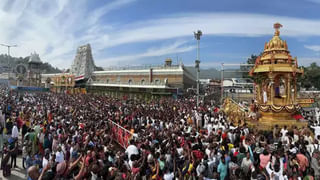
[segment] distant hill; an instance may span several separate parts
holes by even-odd
[[[104,71],[104,69],[103,68],[99,66],[95,66],[94,69],[96,71]]]
[[[214,68],[209,68],[211,69],[200,69],[200,71],[199,78],[202,79],[220,79],[220,71]],[[196,71],[195,67],[189,66],[184,66],[185,69],[194,75],[195,78],[196,76]]]
[[[218,70],[214,68],[209,68],[211,69],[200,69],[200,75],[199,73],[200,79],[220,79],[221,77],[221,72]]]
[[[200,69],[200,79],[216,79],[220,80],[221,78],[221,71],[214,68],[211,68],[207,69]],[[226,69],[224,73],[224,78],[238,78],[243,77],[243,73],[241,72],[236,72],[241,70],[239,69],[234,69],[230,70]],[[196,77],[196,69],[193,67],[189,66],[185,66],[186,69]]]
[[[7,55],[1,54],[0,57],[0,72],[3,72],[8,71],[8,62],[9,64],[10,69],[14,70],[14,69],[18,64],[22,64],[26,65],[28,64],[29,56],[22,58],[24,57],[8,57]],[[50,64],[46,62],[40,65],[40,69],[43,71],[41,72],[47,74],[56,73],[61,73],[62,71],[56,67],[54,67]]]

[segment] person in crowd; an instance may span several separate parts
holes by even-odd
[[[19,135],[18,126],[17,128],[17,123],[14,123],[12,130],[12,132],[11,136],[13,139],[18,140]]]
[[[14,167],[14,168],[18,168],[17,163],[16,165],[16,160],[18,153],[18,139],[16,138],[12,138],[12,136],[9,140],[9,153],[11,157],[11,168]]]
[[[242,171],[245,175],[246,178],[250,178],[251,174],[251,170],[253,167],[253,163],[250,158],[250,154],[248,151],[246,154],[246,158],[243,158],[242,160],[241,167]]]
[[[217,171],[219,173],[220,179],[221,180],[225,180],[225,179],[227,176],[228,170],[228,166],[226,162],[225,157],[221,157],[220,163],[219,163]]]
[[[271,156],[267,150],[268,149],[264,149],[263,152],[264,153],[261,153],[259,157],[260,159],[260,169],[264,169],[267,165],[270,160]]]
[[[116,98],[87,94],[68,94],[44,92],[12,92],[11,96],[7,96],[8,90],[0,87],[0,110],[0,126],[3,130],[3,142],[8,144],[12,166],[16,167],[15,161],[18,154],[19,144],[18,139],[22,136],[23,167],[27,168],[28,178],[33,180],[44,179],[115,179],[119,180],[158,179],[170,180],[177,179],[218,179],[222,180],[271,179],[319,179],[319,168],[320,158],[319,137],[312,135],[317,133],[317,123],[305,128],[276,126],[271,132],[264,132],[249,128],[246,123],[241,121],[236,125],[221,111],[219,105],[202,103],[197,107],[194,100],[188,96],[176,100],[167,98],[148,101]]]

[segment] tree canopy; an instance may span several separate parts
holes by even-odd
[[[315,62],[314,62],[309,65],[311,66],[306,67],[302,66],[302,67],[304,70],[304,75],[299,78],[299,82],[301,83],[301,87],[305,88],[308,90],[312,90],[310,89],[315,88],[319,90],[320,90],[320,66]]]
[[[252,54],[247,60],[247,64],[255,64],[256,58],[257,60],[258,55]]]

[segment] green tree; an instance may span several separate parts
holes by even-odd
[[[103,67],[95,66],[94,70],[97,71],[103,71],[105,69],[101,68]]]
[[[251,57],[250,56],[247,60],[247,64],[255,64],[255,62],[258,56],[254,54],[252,54]]]
[[[252,67],[253,68],[252,66],[251,66],[240,66],[240,69],[242,73],[242,77],[245,78],[249,78],[253,79],[249,76],[249,73]],[[255,64],[255,62],[258,56],[254,54],[253,54],[248,58],[246,63],[249,64]]]
[[[300,77],[298,79],[299,84],[301,84],[301,87],[308,89],[307,90],[313,87],[318,89],[319,91],[320,89],[320,66],[316,65],[318,64],[314,62],[309,65],[311,66],[306,67],[302,67],[304,70],[304,75],[303,75]]]

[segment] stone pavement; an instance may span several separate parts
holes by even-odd
[[[19,167],[17,168],[11,168],[11,176],[7,177],[3,177],[3,172],[4,171],[0,170],[0,180],[26,180],[27,178],[27,170],[25,169],[23,169],[22,162],[22,156],[20,153],[17,158],[16,165]],[[20,143],[22,138],[21,134],[19,134],[18,141],[19,142],[19,146],[17,146],[21,149],[22,147]],[[1,158],[2,154],[0,152],[0,164],[1,162]],[[8,163],[11,163],[11,158],[10,158]]]
[[[25,169],[23,169],[22,164],[22,157],[21,155],[17,157],[17,164],[18,168],[12,168],[11,171],[11,176],[5,178],[4,176],[3,178],[3,173],[1,169],[0,172],[0,180],[26,180],[27,178],[27,170]],[[10,163],[11,163],[10,159],[9,162]]]

